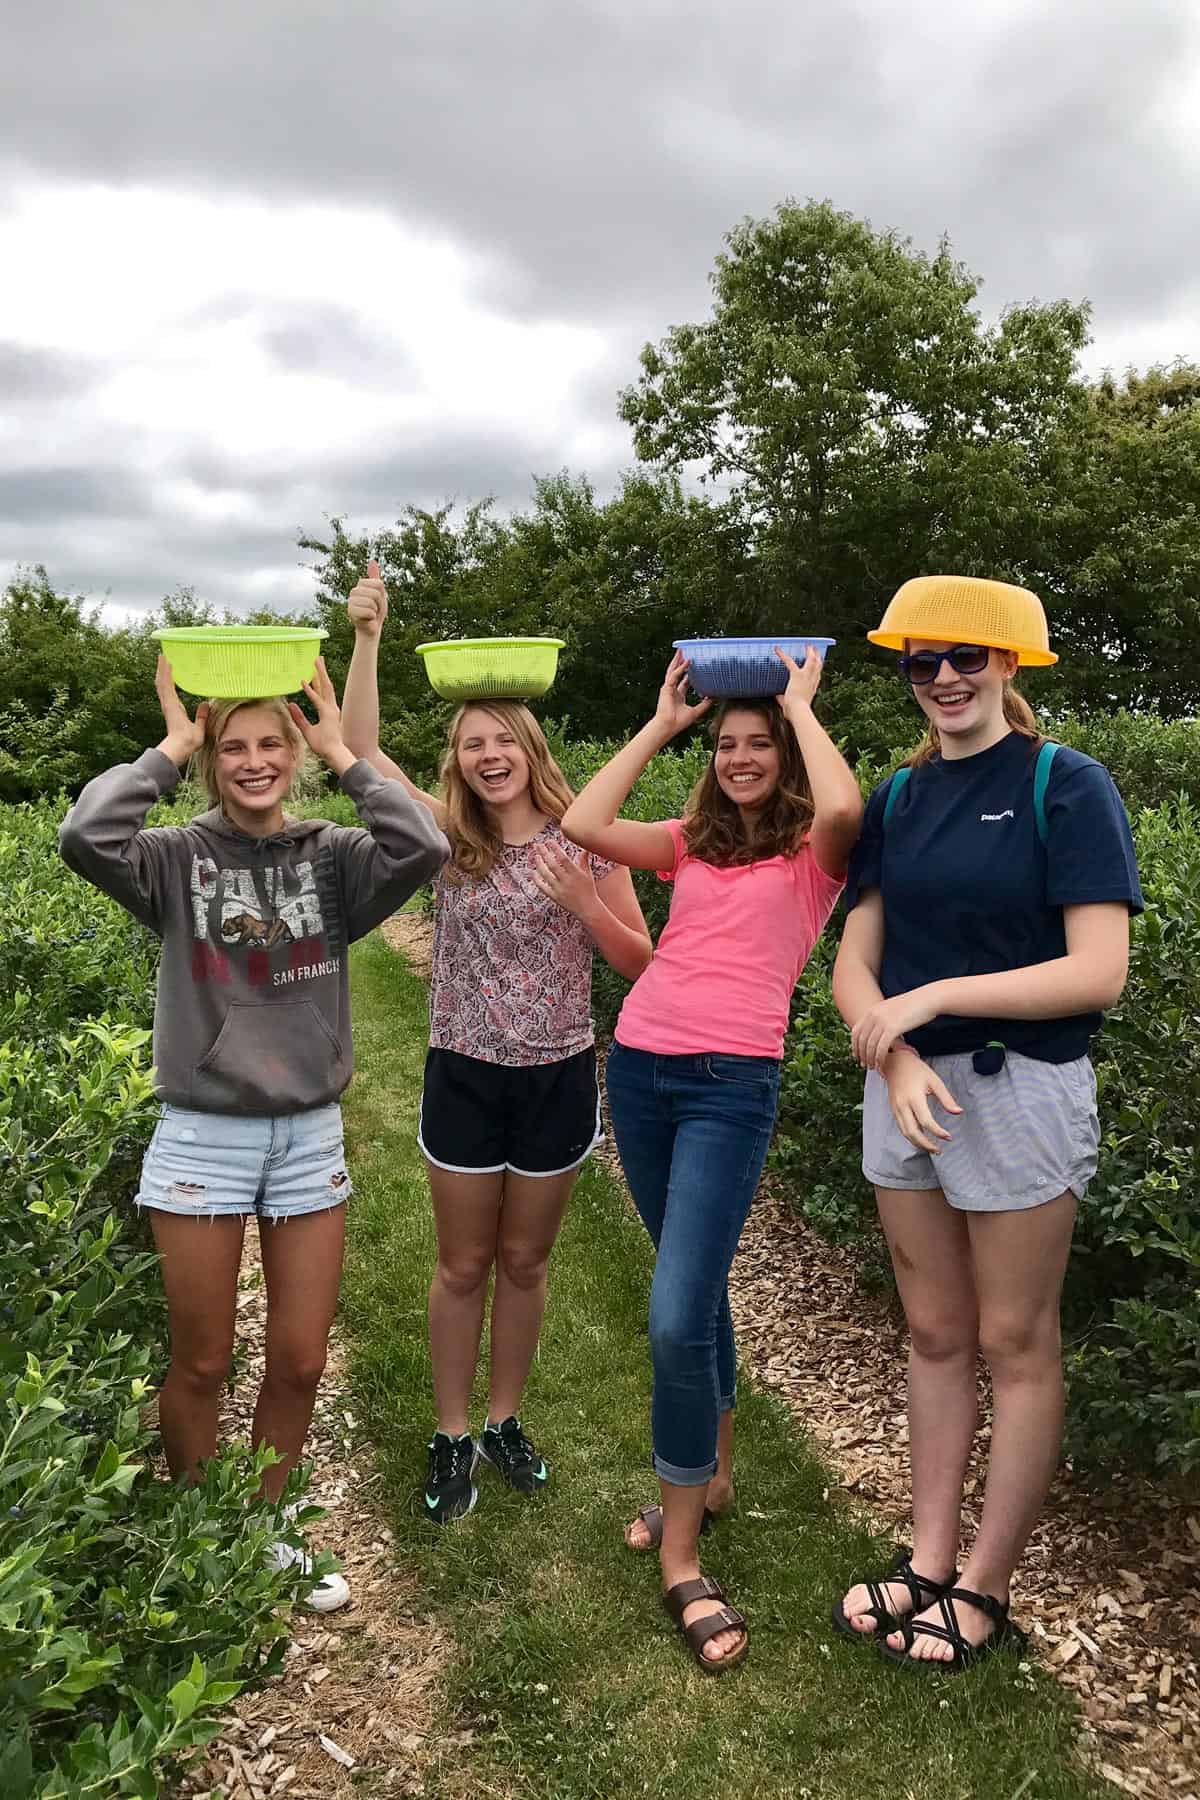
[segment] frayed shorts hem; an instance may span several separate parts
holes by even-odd
[[[291,1219],[329,1211],[345,1205],[351,1191],[348,1182],[333,1199],[322,1197],[311,1202],[278,1207],[233,1201],[225,1203],[210,1202],[200,1205],[142,1194],[136,1195],[135,1204],[139,1210],[159,1211],[177,1216],[187,1216],[204,1219],[257,1217],[261,1221],[277,1225]]]

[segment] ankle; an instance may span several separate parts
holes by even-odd
[[[945,1541],[932,1538],[923,1540],[915,1538],[910,1562],[914,1571],[932,1581],[941,1582],[948,1581],[958,1568],[957,1545],[948,1545]]]
[[[958,1585],[970,1591],[987,1594],[1003,1605],[1008,1602],[1010,1594],[1011,1572],[1006,1572],[1002,1568],[980,1564],[974,1565],[969,1558],[959,1578]]]

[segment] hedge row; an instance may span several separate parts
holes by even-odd
[[[156,1478],[151,1462],[158,1444],[143,1415],[160,1371],[164,1326],[155,1262],[128,1198],[154,1112],[149,1069],[149,1030],[155,947],[151,936],[62,868],[54,843],[63,802],[0,809],[0,1791],[5,1796],[156,1795],[190,1752],[214,1735],[216,1715],[249,1679],[280,1664],[287,1630],[277,1609],[299,1591],[295,1572],[267,1572],[263,1552],[277,1532],[273,1513],[251,1504],[261,1468],[245,1449],[215,1459],[200,1484],[186,1489]]]
[[[1050,734],[1099,758],[1112,771],[1133,818],[1146,903],[1146,915],[1133,926],[1129,985],[1094,1044],[1104,1136],[1100,1169],[1080,1216],[1065,1296],[1070,1386],[1068,1445],[1082,1466],[1122,1460],[1182,1473],[1200,1468],[1200,992],[1200,815],[1189,795],[1200,795],[1200,724],[1119,715],[1051,722]],[[859,1166],[862,1077],[830,993],[830,974],[842,922],[838,913],[796,991],[786,1052],[774,1163],[785,1174],[796,1209],[831,1239],[877,1245],[873,1206]],[[705,760],[706,744],[698,734],[677,754],[659,756],[630,798],[629,815],[649,819],[677,815]],[[608,758],[613,745],[557,743],[567,777],[577,788]],[[611,1029],[626,985],[598,965],[595,1002],[601,1027]],[[654,876],[635,876],[648,922],[656,935],[666,917],[670,890]],[[864,789],[900,759],[900,751],[859,764]]]

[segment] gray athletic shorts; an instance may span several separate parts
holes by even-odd
[[[999,1073],[984,1076],[974,1070],[971,1053],[936,1055],[925,1058],[963,1110],[952,1115],[931,1097],[930,1112],[952,1135],[936,1157],[913,1146],[902,1134],[891,1112],[885,1080],[873,1070],[867,1072],[863,1106],[863,1173],[873,1185],[900,1190],[941,1189],[950,1205],[965,1211],[1007,1211],[1034,1208],[1069,1190],[1081,1201],[1097,1168],[1100,1137],[1094,1071],[1087,1056],[1060,1065],[1009,1052]]]

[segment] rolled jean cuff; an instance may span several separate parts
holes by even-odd
[[[679,1467],[666,1462],[654,1453],[651,1461],[657,1477],[673,1486],[692,1487],[706,1486],[715,1474],[718,1466],[716,1458],[701,1469]]]
[[[718,1410],[720,1414],[734,1411],[736,1408],[736,1393],[720,1396],[718,1404]]]

